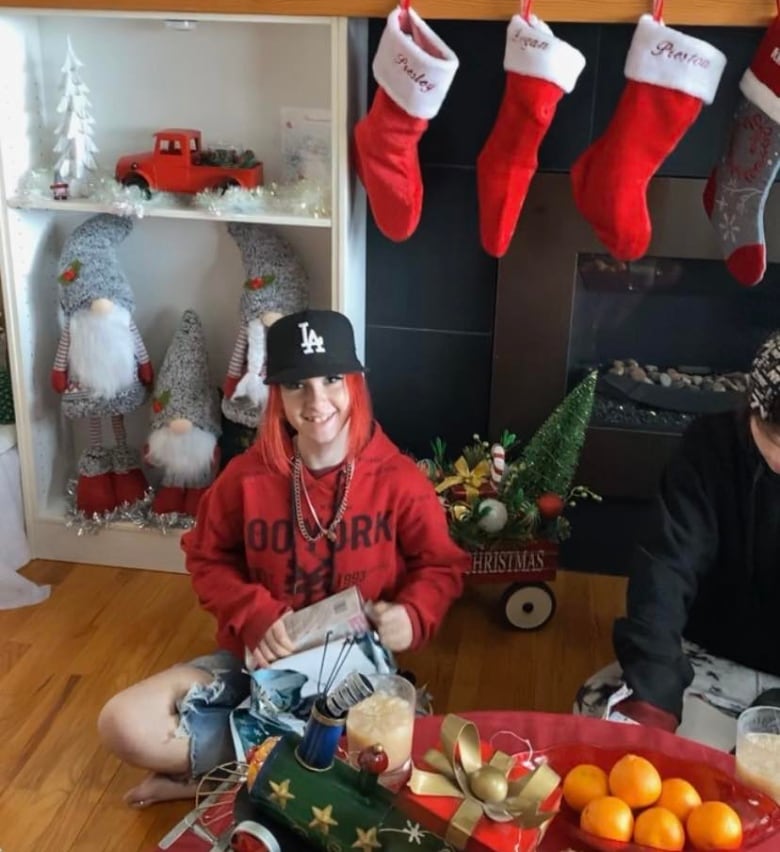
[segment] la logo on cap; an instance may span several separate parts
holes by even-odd
[[[305,354],[324,353],[326,352],[322,335],[317,334],[313,328],[310,328],[308,322],[302,322],[297,325],[301,330],[301,348]]]

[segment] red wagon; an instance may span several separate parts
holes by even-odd
[[[559,546],[555,542],[537,539],[521,545],[514,541],[498,541],[482,549],[471,551],[472,563],[468,576],[469,581],[482,584],[509,583],[501,598],[501,607],[505,621],[513,628],[527,631],[540,629],[551,619],[555,611],[556,603],[554,592],[548,583],[554,580],[559,564]]]
[[[446,512],[451,537],[471,554],[472,564],[468,576],[473,582],[509,584],[502,596],[503,616],[509,625],[520,630],[537,630],[546,624],[555,613],[556,598],[548,583],[554,579],[559,566],[559,543],[570,535],[570,524],[564,513],[581,499],[602,499],[584,485],[572,485],[592,408],[598,372],[592,370],[573,388],[522,447],[515,434],[505,429],[496,443],[481,440],[477,433],[454,462],[447,454],[445,441],[436,437],[431,443],[433,457],[417,462],[432,482]]]

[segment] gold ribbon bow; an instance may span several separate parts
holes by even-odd
[[[459,485],[464,488],[468,502],[474,501],[479,494],[480,486],[489,479],[490,471],[490,463],[486,460],[479,461],[471,470],[465,458],[461,455],[454,464],[455,474],[448,476],[436,486],[437,493],[443,493],[454,486]]]
[[[408,785],[415,795],[455,797],[462,800],[448,824],[444,839],[458,850],[465,850],[469,839],[482,816],[498,822],[513,822],[520,828],[541,828],[554,816],[556,812],[542,812],[539,808],[560,783],[560,777],[546,764],[540,765],[527,774],[515,780],[509,780],[508,776],[514,765],[514,758],[497,750],[486,764],[482,762],[479,734],[473,723],[453,714],[448,714],[441,725],[442,752],[434,748],[427,752],[424,759],[437,772],[425,772],[414,767]]]

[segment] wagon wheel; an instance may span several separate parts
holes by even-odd
[[[150,199],[152,195],[148,181],[140,175],[136,174],[131,174],[124,178],[122,182],[123,186],[130,187],[134,186],[138,187],[146,198],[146,199]]]
[[[556,600],[553,592],[545,582],[537,583],[516,583],[507,588],[501,599],[501,604],[506,622],[513,628],[528,631],[540,629],[552,618],[556,607]]]

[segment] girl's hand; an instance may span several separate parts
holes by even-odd
[[[282,616],[273,623],[252,653],[253,660],[258,668],[268,667],[274,661],[290,655],[295,650],[284,625]]]
[[[413,638],[413,627],[406,607],[402,604],[393,604],[383,601],[379,601],[375,603],[369,602],[366,608],[367,614],[376,629],[382,644],[391,651],[396,652],[406,651],[411,645]]]

